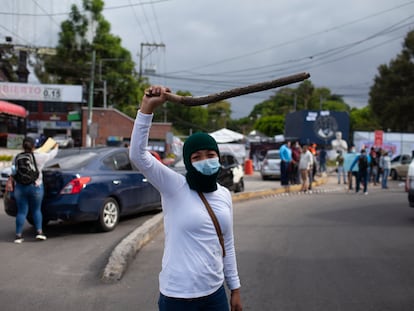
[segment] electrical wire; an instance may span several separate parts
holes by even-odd
[[[174,1],[172,0],[154,0],[152,1],[148,1],[137,3],[133,3],[125,5],[111,6],[104,8],[103,11],[114,10],[129,8],[137,6],[151,5],[160,3]],[[25,16],[43,17],[48,16],[66,16],[71,13],[69,12],[64,12],[56,13],[48,14],[50,13],[44,14],[25,13],[21,12],[17,13],[0,11],[0,15],[4,15]],[[81,9],[80,13],[84,13],[86,11]]]

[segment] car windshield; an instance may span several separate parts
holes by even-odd
[[[51,168],[72,169],[79,169],[83,167],[92,159],[97,156],[97,152],[87,152],[79,154],[67,156],[59,158],[56,158],[48,162],[45,166],[45,168]]]
[[[273,153],[268,153],[267,156],[268,159],[280,159],[280,155],[279,153],[275,153],[271,152]]]

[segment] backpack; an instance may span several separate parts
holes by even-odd
[[[367,157],[366,155],[362,155],[359,157],[358,164],[359,170],[362,171],[367,170],[368,166],[368,162]]]
[[[14,162],[16,171],[13,177],[16,182],[20,184],[26,185],[33,184],[39,176],[39,172],[37,166],[33,153],[22,152],[17,155]]]

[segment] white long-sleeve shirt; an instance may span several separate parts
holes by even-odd
[[[310,170],[313,164],[313,157],[312,153],[308,150],[304,153],[302,152],[300,156],[299,167],[299,169],[304,170]]]
[[[131,137],[130,151],[130,159],[161,194],[162,207],[164,215],[165,244],[161,271],[159,277],[160,291],[164,296],[182,298],[195,298],[209,295],[215,292],[225,281],[230,290],[240,288],[240,282],[237,269],[233,232],[233,216],[231,195],[228,189],[220,185],[216,191],[209,193],[204,193],[220,224],[224,238],[226,256],[222,258],[222,251],[214,225],[201,199],[196,191],[190,189],[185,177],[169,168],[153,157],[147,150],[149,132],[153,115],[138,112]]]

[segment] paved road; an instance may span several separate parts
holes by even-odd
[[[317,311],[327,310],[332,311],[346,310],[359,311],[405,311],[414,310],[414,247],[414,210],[408,207],[406,195],[398,182],[392,182],[390,190],[383,191],[377,187],[371,187],[368,195],[348,193],[331,178],[331,183],[313,195],[283,194],[235,203],[235,233],[239,270],[242,282],[242,297],[244,301],[244,310]],[[134,289],[137,294],[133,301],[134,306],[139,306],[139,310],[155,311],[158,294],[158,275],[162,258],[163,234],[158,234],[154,240],[141,250],[121,281],[128,288]],[[135,310],[131,307],[124,310]]]
[[[14,227],[13,219],[5,215],[0,206],[0,276],[2,280],[0,284],[0,294],[1,310],[38,310],[46,311],[58,309],[64,311],[80,310],[156,310],[154,304],[158,293],[157,282],[162,250],[163,234],[159,234],[141,251],[128,269],[121,281],[110,284],[103,284],[100,279],[103,268],[112,249],[123,237],[150,217],[149,215],[123,221],[114,232],[104,234],[94,232],[88,225],[64,226],[53,226],[48,230],[49,238],[46,242],[37,243],[29,239],[22,245],[12,244]],[[274,263],[264,261],[269,255],[264,251],[259,252],[256,248],[267,248],[275,250],[284,241],[274,242],[267,237],[277,236],[291,219],[298,223],[306,223],[307,219],[300,219],[300,213],[290,214],[304,199],[314,197],[315,201],[338,191],[343,192],[341,186],[331,182],[311,196],[297,195],[276,195],[265,198],[235,203],[235,223],[238,243],[240,270],[243,279],[245,295],[250,310],[275,310],[271,308],[254,308],[253,298],[258,296],[256,291],[270,285],[260,283],[261,274],[257,275],[251,272],[247,267],[271,267]],[[259,192],[265,184],[279,187],[278,181],[261,181],[259,175],[246,177],[246,189],[253,191],[255,186]],[[369,220],[379,218],[386,223],[390,213],[381,208],[379,214],[371,214],[376,209],[371,206],[366,210],[370,212],[362,218],[369,224]],[[407,219],[414,211],[407,208],[406,195],[399,193],[398,198],[404,197],[402,203],[405,214],[399,214],[399,220]],[[400,228],[397,222],[394,227],[398,232],[398,238],[414,236],[408,232],[411,228],[406,225]],[[273,226],[265,223],[266,219],[279,219],[282,225],[276,228],[274,232],[267,230]],[[332,225],[313,223],[314,228],[322,225],[327,236]],[[257,209],[268,205],[266,213],[276,212],[276,215],[257,213]],[[398,244],[395,249],[396,254],[406,254],[406,249]],[[352,213],[342,213],[346,222],[352,222]],[[350,195],[344,199],[353,198],[356,202],[364,196]],[[264,227],[262,231],[251,232],[249,228]],[[332,203],[339,210],[337,216],[341,218],[341,205]],[[286,278],[287,284],[295,284],[295,279]],[[403,293],[411,294],[407,289],[403,287]],[[390,205],[397,201],[392,196]],[[288,242],[294,244],[298,241],[294,239]],[[300,211],[307,206],[300,204]],[[319,207],[309,206],[310,211]],[[402,192],[396,183],[396,191]],[[312,236],[312,232],[308,230],[307,235]],[[412,261],[411,252],[407,258]],[[289,310],[302,310],[295,307]],[[299,240],[300,234],[294,234]],[[318,234],[319,239],[325,235]],[[278,208],[272,209],[275,204]],[[363,220],[360,225],[365,225]]]

